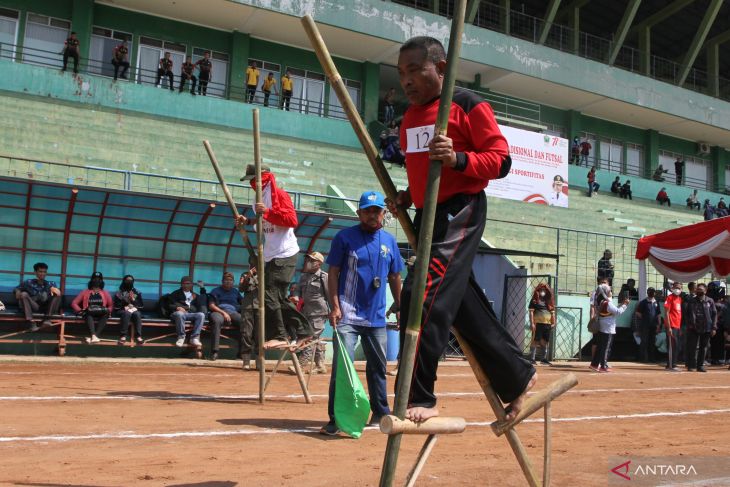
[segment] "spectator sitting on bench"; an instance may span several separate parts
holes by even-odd
[[[710,200],[706,199],[704,202],[703,206],[703,210],[704,220],[706,221],[711,220],[717,217],[717,215],[716,210],[714,206],[710,204]]]
[[[205,315],[202,311],[206,304],[200,296],[192,291],[193,285],[192,277],[186,276],[181,279],[181,287],[177,290],[173,291],[169,296],[169,308],[171,320],[176,326],[177,336],[176,346],[183,347],[185,342],[185,322],[190,321],[193,326],[190,337],[190,345],[198,347],[202,346],[200,339],[201,332],[205,319]],[[203,290],[201,285],[201,295]]]
[[[701,204],[699,203],[697,195],[698,191],[695,189],[687,199],[686,202],[687,202],[687,206],[691,209],[695,209],[699,211],[701,207]]]
[[[114,309],[113,313],[120,318],[120,337],[118,341],[118,345],[124,345],[127,339],[127,334],[129,330],[130,321],[134,323],[136,336],[135,341],[141,345],[144,341],[142,337],[142,317],[140,311],[144,305],[141,293],[134,287],[134,276],[125,274],[119,287],[113,298]]]
[[[657,200],[662,207],[664,203],[667,203],[670,208],[671,206],[671,202],[666,192],[666,188],[662,187],[658,193],[656,197],[656,202]]]
[[[72,309],[79,315],[83,317],[89,329],[90,336],[85,339],[86,343],[97,343],[101,341],[99,337],[106,325],[112,310],[113,305],[113,301],[108,292],[104,290],[103,274],[99,272],[94,272],[91,276],[87,286],[87,289],[78,294],[71,304]]]
[[[209,321],[213,328],[213,338],[211,354],[211,360],[217,360],[219,348],[221,328],[224,323],[228,325],[232,324],[243,333],[242,318],[240,312],[242,300],[242,296],[238,290],[234,288],[234,275],[229,272],[223,272],[222,285],[213,289],[208,295]]]
[[[620,194],[621,187],[620,176],[616,176],[614,181],[612,183],[610,190],[613,194],[618,195]]]
[[[725,202],[723,197],[721,197],[715,208],[716,208],[716,212],[718,217],[723,217],[728,216],[728,208]]]
[[[48,265],[42,262],[37,262],[33,267],[36,277],[25,281],[15,289],[15,295],[25,316],[26,321],[30,331],[36,331],[40,329],[33,320],[33,312],[44,312],[44,316],[42,322],[42,326],[51,326],[50,316],[57,314],[61,301],[61,293],[55,282],[46,280]]]
[[[620,197],[623,199],[627,199],[632,200],[632,192],[630,182],[630,180],[626,180],[626,182],[621,186],[620,193]]]

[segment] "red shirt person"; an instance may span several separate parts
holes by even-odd
[[[401,147],[405,153],[409,189],[399,194],[390,210],[404,209],[414,203],[416,210],[415,227],[419,228],[426,189],[426,182],[430,160],[441,161],[442,167],[424,305],[413,375],[412,380],[406,418],[419,422],[437,415],[434,385],[439,359],[448,342],[449,330],[452,325],[463,334],[502,401],[509,404],[507,413],[512,417],[520,410],[525,393],[535,382],[535,371],[498,320],[471,271],[473,260],[480,243],[486,220],[486,198],[484,191],[490,180],[506,177],[511,167],[508,145],[497,124],[490,105],[472,92],[460,89],[455,90],[449,116],[447,135],[435,135],[434,129],[446,65],[446,54],[440,42],[432,37],[417,37],[409,40],[400,49],[398,71],[401,85],[410,105],[403,117],[400,131]],[[407,323],[412,280],[407,278],[402,294],[401,323]],[[401,327],[401,345],[405,337],[405,327]]]
[[[668,370],[674,371],[678,370],[676,366],[677,354],[677,342],[680,331],[682,320],[682,306],[683,302],[682,291],[682,284],[678,282],[674,282],[672,289],[672,293],[666,298],[664,306],[667,311],[667,320],[665,324],[667,338],[667,342],[669,346],[668,361],[666,368]]]

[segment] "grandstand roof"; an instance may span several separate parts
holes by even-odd
[[[49,279],[58,281],[63,289],[84,289],[92,271],[101,271],[109,284],[117,282],[126,274],[134,274],[139,291],[152,295],[161,295],[164,288],[177,287],[182,276],[189,275],[208,284],[219,284],[223,271],[242,272],[248,268],[248,255],[234,226],[230,210],[226,203],[57,184],[2,177],[0,181],[0,224],[3,228],[0,238],[0,289],[8,290],[32,274],[32,265],[40,260],[49,264]],[[304,253],[316,250],[327,255],[332,237],[340,230],[355,224],[355,217],[298,211],[299,225],[296,231],[301,249],[299,264],[303,262]],[[239,212],[253,217],[252,207],[240,205]],[[252,243],[256,246],[256,234],[251,232]]]

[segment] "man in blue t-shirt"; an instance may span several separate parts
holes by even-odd
[[[402,261],[395,237],[381,229],[385,213],[384,197],[381,193],[369,191],[362,194],[357,213],[360,221],[358,225],[339,231],[333,239],[327,261],[329,265],[328,286],[331,306],[330,323],[335,327],[350,358],[354,360],[354,351],[359,336],[367,363],[366,374],[372,414],[369,424],[377,424],[382,416],[390,413],[387,400],[386,383],[386,281],[393,296],[395,309],[399,310],[400,302]],[[334,435],[338,433],[334,414],[335,380],[337,372],[336,359],[333,364],[330,382],[328,408],[329,422],[319,431],[323,434]],[[338,343],[334,340],[334,356],[338,355]]]
[[[224,272],[222,280],[222,285],[213,289],[208,295],[208,305],[210,312],[209,321],[213,328],[213,338],[211,360],[217,360],[219,348],[221,328],[224,324],[238,327],[241,334],[241,345],[243,345],[245,333],[243,328],[240,310],[240,306],[243,299],[238,289],[234,288],[234,277],[232,273],[228,272]]]

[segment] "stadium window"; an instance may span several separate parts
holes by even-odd
[[[248,58],[248,67],[252,61],[256,61],[258,67],[260,72],[256,93],[254,99],[254,103],[263,104],[263,93],[261,89],[263,81],[268,75],[269,72],[272,72],[277,82],[276,86],[278,91],[281,92],[281,86],[280,82],[281,76],[281,65],[274,63],[252,58]],[[275,107],[279,106],[279,96],[276,96],[273,90],[269,100],[269,105]]]
[[[566,138],[566,133],[564,127],[556,124],[544,123],[546,129],[542,132],[548,135]]]
[[[634,176],[644,177],[644,162],[643,164],[644,155],[643,146],[638,144],[628,143],[626,145],[626,168],[625,173]]]
[[[23,52],[23,60],[27,63],[61,68],[63,64],[62,57],[59,53],[62,49],[64,43],[70,32],[71,21],[35,14],[29,12],[26,23]]]
[[[17,30],[19,16],[19,12],[8,9],[0,8],[0,58],[14,60],[15,54],[15,47],[17,44]]]
[[[321,116],[324,114],[324,96],[325,78],[323,74],[296,68],[288,67],[294,85],[291,103],[291,110],[303,113],[309,113]]]
[[[89,57],[89,72],[109,77],[113,77],[114,69],[111,63],[112,53],[113,49],[125,39],[128,43],[128,48],[131,54],[133,37],[132,34],[99,27],[93,27],[91,37]]]
[[[599,143],[599,154],[600,160],[598,169],[606,169],[612,172],[624,173],[623,160],[623,142],[615,139],[601,137]]]
[[[347,117],[336,94],[332,85],[329,85],[329,100],[328,115],[329,117],[346,119]],[[347,90],[356,108],[359,110],[360,104],[361,83],[358,81],[343,79]]]
[[[137,82],[155,84],[160,59],[164,57],[164,52],[170,52],[173,63],[173,73],[178,77],[180,68],[186,57],[186,46],[183,44],[160,40],[142,36],[140,42],[137,60]],[[167,80],[164,76],[161,81],[161,87],[167,87]]]
[[[714,190],[712,186],[711,162],[706,159],[690,156],[685,156],[682,154],[664,150],[659,150],[659,163],[669,172],[664,176],[669,180],[676,182],[676,176],[674,164],[678,157],[684,160],[685,163],[683,175],[683,184],[692,188]]]
[[[597,169],[604,169],[600,164],[600,162],[596,156],[598,149],[598,145],[597,141],[598,139],[597,135],[592,133],[586,132],[582,132],[580,136],[580,142],[584,139],[588,141],[592,148],[589,155],[588,159],[589,165],[595,165]]]
[[[227,92],[228,73],[229,65],[229,57],[227,53],[223,53],[201,48],[193,48],[192,62],[194,63],[203,58],[206,51],[210,51],[211,55],[210,59],[212,64],[212,77],[208,85],[207,94],[213,96],[225,97]]]

